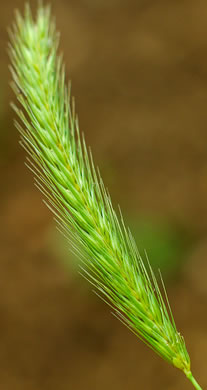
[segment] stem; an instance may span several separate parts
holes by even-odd
[[[198,383],[193,376],[191,372],[187,372],[189,373],[186,373],[187,378],[188,378],[193,385],[194,385],[195,389],[199,390],[203,390],[202,389]]]

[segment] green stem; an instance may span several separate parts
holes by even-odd
[[[191,372],[187,372],[189,373],[186,373],[187,378],[188,378],[193,385],[194,385],[195,389],[199,390],[203,390],[202,389],[198,383],[193,376]]]

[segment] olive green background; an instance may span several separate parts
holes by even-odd
[[[61,32],[61,49],[64,53],[67,77],[72,80],[72,91],[75,96],[80,125],[115,204],[120,204],[124,215],[135,228],[135,235],[144,240],[144,246],[160,244],[155,249],[155,255],[177,266],[166,280],[170,300],[178,328],[184,336],[192,359],[192,369],[203,388],[207,387],[206,361],[207,349],[207,313],[206,308],[207,278],[207,0],[60,0],[51,2],[58,28]],[[113,317],[108,307],[95,296],[76,270],[67,265],[71,262],[60,237],[56,234],[51,214],[42,202],[42,195],[34,188],[32,175],[24,165],[25,153],[18,144],[19,137],[13,123],[14,114],[8,104],[14,97],[9,87],[7,44],[7,26],[12,23],[15,8],[23,9],[24,1],[1,1],[0,10],[0,165],[1,172],[0,209],[1,220],[0,231],[1,250],[0,261],[0,387],[5,390],[83,390],[161,389],[170,390],[190,389],[191,385],[180,372],[161,360]],[[165,246],[165,225],[176,237],[175,242],[167,237],[168,242]],[[145,234],[142,227],[146,225],[150,227]],[[36,1],[31,2],[35,10]]]

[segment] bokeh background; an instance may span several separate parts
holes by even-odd
[[[192,361],[192,370],[205,389],[207,385],[206,363],[207,347],[207,313],[206,308],[207,278],[207,0],[50,0],[61,36],[61,49],[64,53],[67,75],[72,81],[72,91],[75,96],[80,125],[115,204],[119,203],[126,220],[132,229],[142,253],[146,250],[154,269],[161,268],[178,328],[184,335]],[[24,167],[25,154],[18,144],[19,137],[13,125],[13,113],[8,103],[14,98],[8,84],[10,80],[7,51],[7,26],[12,23],[15,8],[23,9],[24,1],[1,1],[0,12],[0,161],[1,168],[0,237],[1,242],[0,269],[0,386],[6,390],[51,390],[160,389],[175,390],[192,388],[183,375],[161,360],[113,317],[108,307],[95,296],[88,285],[70,265],[71,258],[62,238],[57,234],[51,214],[42,202],[42,196],[34,187],[31,173]],[[32,8],[35,9],[36,1],[32,1]]]

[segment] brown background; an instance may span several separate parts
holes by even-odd
[[[66,63],[67,75],[71,79],[79,116],[81,129],[85,132],[87,143],[91,145],[95,161],[99,166],[114,201],[122,206],[123,214],[133,214],[137,219],[141,215],[172,221],[193,233],[197,238],[196,244],[190,252],[168,288],[170,299],[178,327],[184,335],[192,360],[193,371],[203,386],[207,387],[206,363],[207,347],[206,281],[207,275],[207,51],[207,0],[60,0],[51,2],[58,28],[61,32],[61,45]],[[9,106],[12,95],[8,85],[7,27],[12,22],[14,8],[23,9],[23,1],[1,1],[0,10],[0,100],[1,129],[0,134],[1,191],[0,213],[1,217],[0,236],[1,243],[0,282],[0,384],[2,389],[52,390],[159,389],[190,389],[191,385],[179,371],[166,364],[110,315],[109,310],[91,291],[81,277],[63,265],[59,249],[53,241],[57,239],[50,213],[42,203],[42,197],[32,184],[32,176],[24,166],[25,154],[18,144],[18,135],[13,125],[13,114]]]

